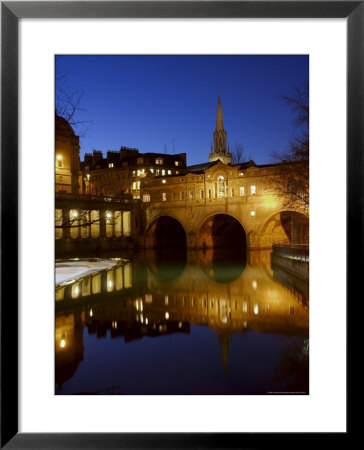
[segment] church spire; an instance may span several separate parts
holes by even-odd
[[[209,158],[210,162],[214,161],[219,160],[225,164],[232,164],[232,157],[228,148],[227,150],[227,134],[224,128],[221,103],[220,94],[218,94],[218,100],[216,122],[216,128],[213,134],[214,141],[214,145],[213,152],[210,153]]]
[[[216,125],[216,131],[224,131],[224,128],[223,119],[221,105],[220,95],[219,93],[218,98],[217,114]]]

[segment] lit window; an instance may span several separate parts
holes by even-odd
[[[150,194],[148,193],[144,193],[143,196],[143,202],[150,202]]]
[[[113,214],[111,211],[107,211],[106,214],[106,237],[110,238],[111,236],[112,238],[114,230],[113,221]]]
[[[56,209],[55,212],[55,225],[59,227],[55,229],[55,238],[58,239],[62,238],[63,232],[62,228],[61,228],[63,221],[62,209]]]
[[[169,170],[167,171],[168,175],[171,175],[173,173],[171,172],[173,171]]]
[[[167,200],[167,196],[166,193],[162,193],[162,201],[166,201]]]
[[[160,170],[158,169],[156,169],[156,175],[158,176],[160,172]]]
[[[256,187],[257,186],[253,185],[251,187],[251,195],[255,195],[256,193]]]
[[[93,210],[92,209],[90,218],[91,224],[91,237],[94,238],[95,238],[99,237],[100,231],[100,216],[99,211],[95,210]]]
[[[181,164],[181,162],[179,161],[175,161],[175,166],[180,166]]]
[[[114,166],[114,163],[109,163],[108,167],[111,168],[115,167]]]
[[[161,158],[157,158],[155,161],[156,164],[158,165],[162,165],[163,163],[163,159]]]
[[[133,182],[132,185],[132,189],[135,190],[136,190],[136,182]]]
[[[166,182],[165,178],[164,180],[163,178],[162,183],[165,184]]]
[[[162,172],[162,176],[165,176],[166,172],[163,168],[161,174]]]
[[[240,187],[240,196],[244,196],[245,189],[243,188],[245,187]]]
[[[63,159],[62,155],[57,155],[57,168],[62,168],[63,166]]]
[[[138,178],[139,177],[141,172],[138,168],[137,173]]]
[[[224,198],[225,196],[225,183],[224,178],[225,177],[222,176],[218,177],[217,187],[218,191],[218,198]]]
[[[150,170],[151,173],[154,173],[154,169],[152,167]]]
[[[137,181],[136,184],[137,190],[140,190],[140,181]]]

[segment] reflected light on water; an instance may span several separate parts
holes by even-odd
[[[170,272],[177,276],[166,278],[150,267],[158,267],[158,257],[148,261],[144,254],[128,263],[128,288],[108,290],[108,282],[113,280],[114,272],[97,274],[97,285],[89,291],[88,295],[76,296],[79,281],[65,287],[64,299],[56,301],[56,394],[72,394],[91,390],[96,393],[109,385],[118,385],[122,394],[263,394],[272,389],[272,379],[283,389],[284,359],[301,357],[300,349],[308,339],[308,300],[301,291],[279,280],[268,263],[271,258],[262,256],[231,261],[231,253],[215,252],[186,254],[183,272],[170,267]],[[289,380],[297,378],[301,384],[308,379],[307,365],[291,362],[288,369],[301,371],[289,376]],[[288,344],[296,345],[291,357],[287,349]],[[144,377],[154,371],[158,366],[158,377]],[[137,382],[142,376],[143,384]]]

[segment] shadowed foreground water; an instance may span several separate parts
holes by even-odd
[[[137,255],[129,262],[121,261],[117,267],[89,277],[56,290],[55,370],[56,394],[250,394],[286,393],[308,394],[308,286],[270,266],[270,252],[252,252],[247,255],[233,252],[207,250],[206,252],[182,253],[162,253],[150,252]]]

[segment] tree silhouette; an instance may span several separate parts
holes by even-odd
[[[76,89],[67,85],[67,81],[68,73],[62,69],[61,65],[62,59],[62,55],[57,55],[55,61],[55,111],[56,115],[65,119],[77,135],[81,137],[86,136],[87,125],[93,124],[91,120],[80,120],[78,113],[86,111],[81,107],[81,103],[83,95],[83,91]]]
[[[295,88],[289,96],[282,96],[282,99],[291,107],[295,114],[296,134],[290,138],[287,151],[277,151],[273,153],[273,158],[282,163],[279,173],[275,180],[278,190],[284,195],[286,206],[300,205],[302,208],[307,209],[309,204],[309,89],[307,84],[300,88]]]

